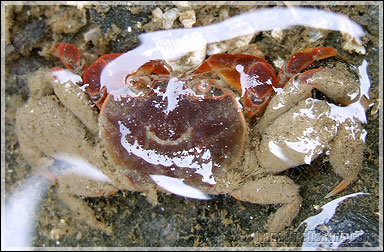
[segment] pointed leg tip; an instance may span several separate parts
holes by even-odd
[[[326,199],[331,197],[335,195],[333,192],[334,191],[329,192],[324,198]]]
[[[343,190],[352,182],[351,180],[343,179],[334,189],[325,196],[325,198],[328,198],[334,196]]]

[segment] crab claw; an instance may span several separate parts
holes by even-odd
[[[195,74],[212,73],[216,74],[223,82],[239,92],[240,92],[241,90],[248,116],[251,117],[262,112],[268,103],[270,98],[274,92],[273,87],[277,84],[274,70],[268,62],[261,58],[255,56],[243,54],[214,54],[200,66],[195,72]]]
[[[329,47],[321,47],[317,48],[306,48],[298,51],[290,57],[288,63],[283,66],[280,70],[278,76],[278,82],[277,87],[283,87],[288,80],[293,76],[309,66],[315,61],[331,57],[337,55],[337,50],[333,48]]]
[[[81,56],[79,49],[75,46],[71,44],[63,43],[59,43],[61,44],[56,45],[53,50],[53,55],[60,58],[60,59],[65,66],[67,68],[72,71],[79,72],[83,71],[86,67],[86,65],[85,61]]]
[[[242,86],[246,86],[244,94],[244,102],[247,112],[247,114],[250,118],[256,115],[260,115],[265,109],[270,99],[274,93],[273,87],[277,84],[276,80],[275,73],[268,63],[268,66],[263,62],[259,62],[254,65],[251,68],[248,72],[248,74],[240,73],[240,75],[243,75],[242,82]]]
[[[88,85],[86,86],[89,95],[91,99],[96,105],[100,109],[102,104],[107,96],[106,88],[101,88],[100,80],[100,76],[103,68],[110,62],[122,54],[123,53],[114,53],[112,54],[107,54],[102,56],[85,71],[83,75],[83,83]]]
[[[101,87],[100,79],[101,73],[104,67],[110,62],[119,57],[123,53],[115,53],[102,56],[84,72],[83,77],[84,84],[88,84],[87,89],[92,101],[94,102],[99,109],[101,109],[103,103],[108,94],[105,86]],[[135,85],[144,84],[136,80],[140,80],[140,76],[144,76],[154,74],[169,74],[169,71],[158,61],[150,61],[141,66],[135,73],[127,75],[126,79],[131,76],[135,80],[126,84],[130,84]],[[111,84],[107,86],[111,89]],[[117,90],[121,87],[115,87]]]

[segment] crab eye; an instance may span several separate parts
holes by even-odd
[[[214,83],[211,80],[207,79],[194,79],[189,82],[189,87],[194,91],[196,95],[203,95],[206,97],[219,96],[223,94],[223,92],[220,88],[216,87]]]
[[[212,86],[209,82],[205,80],[202,80],[198,82],[195,86],[195,92],[199,93],[204,94],[208,93],[212,88]]]
[[[136,94],[145,93],[143,94],[147,93],[152,83],[152,81],[150,77],[146,75],[130,74],[125,77],[125,83],[130,90]]]

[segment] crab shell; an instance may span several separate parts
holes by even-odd
[[[150,175],[162,175],[175,178],[183,179],[185,183],[204,190],[209,188],[216,184],[215,178],[220,177],[225,168],[230,166],[239,159],[243,151],[247,128],[242,112],[232,92],[216,87],[211,87],[219,90],[219,95],[196,94],[189,86],[191,81],[172,78],[167,78],[154,81],[152,86],[146,94],[133,97],[126,95],[116,99],[113,95],[109,95],[102,106],[100,118],[100,127],[101,136],[105,144],[107,155],[112,159],[113,163],[124,169],[126,177],[136,186],[141,186],[150,181]]]

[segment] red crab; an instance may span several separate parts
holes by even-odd
[[[68,193],[92,196],[108,195],[120,189],[140,191],[162,190],[182,195],[193,188],[207,194],[220,194],[227,193],[240,200],[263,204],[284,204],[268,222],[268,232],[278,232],[290,224],[300,208],[301,200],[297,187],[293,181],[286,177],[275,175],[282,170],[287,169],[286,164],[280,165],[277,171],[259,166],[258,162],[268,165],[269,155],[257,155],[253,154],[258,148],[257,136],[249,129],[241,107],[244,107],[245,113],[248,117],[260,116],[275,93],[287,83],[293,86],[297,80],[301,86],[316,86],[311,82],[322,69],[310,70],[300,75],[295,75],[315,61],[336,55],[337,51],[330,47],[308,48],[296,52],[282,68],[276,77],[273,67],[265,60],[254,56],[243,54],[214,54],[192,73],[177,78],[173,76],[164,62],[159,60],[150,61],[140,67],[136,72],[127,74],[124,81],[131,94],[117,96],[105,88],[101,88],[100,75],[103,68],[121,54],[117,53],[104,55],[88,67],[82,59],[79,50],[73,45],[63,43],[56,46],[54,54],[58,56],[67,68],[82,74],[83,83],[87,85],[87,93],[100,110],[98,134],[94,138],[100,137],[107,159],[102,155],[92,157],[94,149],[82,148],[88,161],[101,160],[108,165],[101,170],[112,179],[107,183],[87,186],[84,192],[75,189],[69,190],[75,183],[62,179],[63,187]],[[359,165],[356,161],[355,167],[340,175],[344,178],[343,185],[331,193],[337,193],[354,179],[358,171]],[[88,222],[97,227],[107,228],[94,219]],[[322,120],[314,123],[313,130],[321,130]],[[50,148],[43,151],[47,155],[55,154]],[[93,143],[84,137],[83,142],[89,146]],[[172,189],[175,184],[189,187]],[[330,125],[330,119],[326,117],[323,121]],[[326,146],[329,142],[322,142],[321,147]],[[330,141],[332,134],[323,141]],[[318,102],[323,108],[328,105]],[[57,115],[53,120],[62,120]],[[74,152],[68,149],[60,151]],[[31,116],[26,110],[25,115]]]

